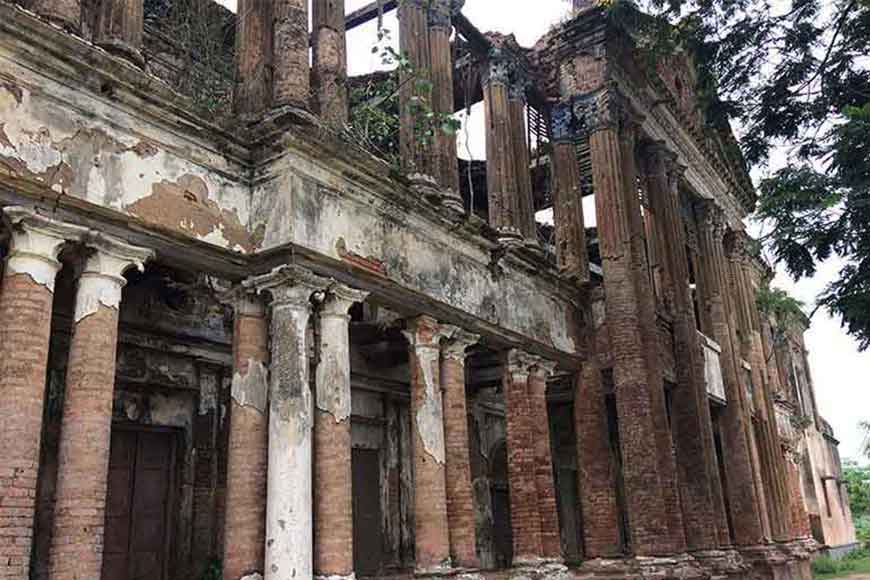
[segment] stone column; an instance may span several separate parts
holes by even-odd
[[[588,252],[583,211],[583,195],[581,189],[580,169],[577,158],[574,131],[572,127],[573,117],[570,105],[558,104],[551,113],[552,122],[551,139],[553,150],[551,156],[552,163],[551,180],[552,186],[557,262],[561,271],[582,283],[589,282]]]
[[[503,389],[505,404],[509,487],[514,550],[513,565],[536,564],[542,559],[541,517],[538,507],[538,496],[536,472],[534,430],[529,393],[529,369],[531,361],[526,354],[516,350],[506,352]]]
[[[454,114],[454,90],[452,49],[450,40],[453,29],[452,16],[461,9],[464,0],[433,0],[430,5],[428,17],[432,83],[432,111],[438,114],[449,115]],[[439,184],[460,212],[463,208],[460,187],[455,134],[436,129],[433,139],[433,164],[434,174]]]
[[[139,66],[144,66],[144,59],[141,52],[143,33],[144,18],[143,0],[103,0],[98,6],[95,36],[95,43],[108,51],[115,53],[131,61]]]
[[[590,349],[590,355],[575,379],[574,416],[577,441],[578,482],[583,520],[584,554],[587,559],[614,557],[622,552],[620,511],[617,499],[617,467],[611,445],[610,426],[602,376],[597,354],[599,335],[608,331],[602,324],[604,317],[604,300],[602,288],[596,287],[590,295],[591,308],[588,316],[592,328],[587,338]]]
[[[310,105],[310,78],[308,16],[308,0],[273,0],[272,5],[272,107],[291,106],[307,110]]]
[[[465,365],[467,348],[479,341],[479,336],[457,329],[451,329],[450,336],[442,348],[441,369],[441,380],[443,392],[445,444],[446,448],[446,483],[450,552],[454,566],[464,568],[479,568],[479,561],[476,552],[476,541],[475,518],[469,453],[468,416],[466,400],[466,372]]]
[[[261,291],[268,291],[272,296],[270,333],[271,345],[266,523],[265,580],[313,579],[312,450],[313,404],[309,378],[309,349],[308,326],[311,310],[311,298],[314,293],[325,289],[328,282],[296,266],[281,266],[269,273],[250,280],[247,284]]]
[[[633,155],[627,155],[634,138],[624,134],[625,113],[619,94],[611,87],[575,102],[575,113],[583,122],[589,137],[604,280],[607,321],[614,364],[614,383],[631,544],[635,554],[642,555],[670,553],[673,549],[673,538],[670,524],[668,483],[661,472],[669,467],[662,462],[661,406],[657,391],[662,389],[661,373],[650,372],[649,362],[656,354],[647,352],[650,346],[649,310],[641,303],[653,297],[639,295],[638,283],[647,274],[638,258],[637,244],[639,211],[636,187],[632,185],[634,170]],[[650,452],[650,443],[655,444],[655,452]]]
[[[5,401],[0,407],[0,449],[4,450],[0,471],[0,556],[0,578],[28,578],[32,542],[46,380],[55,279],[61,265],[57,258],[66,241],[78,241],[87,230],[46,218],[29,209],[21,207],[5,207],[3,211],[12,224],[9,253],[3,273],[0,295],[0,389]]]
[[[509,137],[513,152],[518,213],[516,217],[516,226],[528,243],[537,243],[537,236],[531,180],[529,146],[527,139],[527,131],[525,115],[526,101],[526,93],[531,84],[526,72],[518,69],[514,71],[508,91]]]
[[[80,33],[81,29],[81,15],[82,11],[81,0],[33,0],[29,7],[38,15],[48,20],[57,24],[70,32],[76,33]]]
[[[729,321],[728,302],[725,294],[728,290],[724,270],[726,266],[723,247],[724,217],[711,201],[698,205],[699,223],[699,240],[701,288],[702,293],[701,304],[706,309],[713,328],[714,338],[723,350],[720,357],[727,402],[721,417],[722,456],[726,483],[726,490],[735,543],[739,546],[749,546],[759,544],[764,538],[759,514],[762,508],[757,498],[746,428],[749,419],[746,411],[745,390],[740,379],[738,356],[734,347],[736,341]]]
[[[54,580],[67,580],[71,578],[100,578],[102,565],[102,554],[111,431],[119,314],[122,291],[126,281],[122,273],[134,267],[144,271],[144,262],[153,256],[153,251],[129,245],[104,234],[88,235],[87,246],[93,253],[86,258],[76,294],[72,335],[70,346],[59,450],[55,513],[49,560],[49,579]]]
[[[658,210],[662,247],[667,249],[663,258],[673,284],[673,328],[675,347],[675,369],[677,394],[673,398],[672,421],[676,451],[677,473],[681,491],[680,497],[687,544],[690,550],[708,550],[727,543],[727,537],[718,538],[716,513],[722,502],[721,489],[711,418],[704,374],[704,360],[697,334],[694,309],[689,282],[688,262],[684,228],[679,205],[679,183],[683,168],[677,165],[675,156],[657,144],[647,144],[645,152],[648,194]]]
[[[319,114],[325,123],[338,127],[344,126],[348,118],[347,56],[344,0],[314,0],[312,6],[313,34],[313,57],[312,86],[317,102]]]
[[[420,316],[408,322],[408,328],[404,333],[410,345],[409,357],[411,388],[411,402],[414,472],[414,512],[416,567],[418,573],[442,572],[450,568],[450,549],[446,491],[446,455],[443,404],[440,380],[440,341],[443,332],[437,321],[427,316]]]
[[[404,67],[400,70],[399,87],[400,126],[399,139],[400,158],[403,170],[408,174],[421,174],[432,177],[434,173],[430,148],[417,130],[418,115],[421,111],[418,101],[432,104],[432,90],[426,87],[432,67],[431,52],[429,38],[428,13],[429,2],[425,0],[399,0],[398,8],[400,53],[408,58],[410,68]]]
[[[236,72],[234,96],[234,111],[248,122],[266,110],[271,99],[271,93],[267,63],[267,55],[271,55],[271,13],[267,13],[268,3],[258,0],[239,0],[236,21]]]
[[[510,63],[499,49],[493,49],[490,54],[489,67],[484,71],[483,86],[486,133],[487,175],[489,224],[498,231],[501,239],[508,241],[521,239],[523,234],[518,226],[520,213],[516,175],[515,152],[511,137],[510,111],[508,93],[510,78]]]
[[[541,532],[542,554],[546,559],[562,561],[561,540],[553,468],[548,409],[546,397],[547,381],[555,369],[555,364],[536,359],[531,367],[528,382],[529,391],[530,419],[533,429],[532,433],[534,440],[534,468],[539,514],[541,522]]]
[[[227,458],[227,479],[225,529],[223,552],[223,577],[229,580],[239,580],[247,575],[264,572],[266,497],[266,482],[268,459],[268,368],[269,360],[268,323],[262,298],[248,290],[240,289],[235,292],[233,302],[235,313],[233,343],[233,375],[229,416],[230,425]]]
[[[333,285],[329,289],[318,312],[317,351],[318,355],[315,376],[314,453],[314,484],[316,490],[314,508],[314,572],[317,577],[333,580],[343,578],[352,580],[354,576],[351,443],[351,373],[350,368],[349,309],[354,303],[363,301],[367,294],[341,285]]]

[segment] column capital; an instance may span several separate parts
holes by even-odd
[[[545,379],[548,378],[554,374],[558,366],[558,362],[543,359],[535,356],[536,360],[531,368],[531,372]]]
[[[572,103],[560,102],[552,107],[551,114],[551,134],[553,143],[573,143],[576,132]]]
[[[246,287],[241,283],[222,293],[217,296],[218,301],[233,308],[236,316],[250,316],[261,317],[265,315],[265,306],[261,296],[253,289]]]
[[[718,236],[724,235],[725,223],[725,218],[724,211],[716,205],[713,200],[704,199],[695,202],[695,207],[699,220],[699,225],[704,229]]]
[[[358,290],[336,282],[329,286],[326,290],[323,301],[321,303],[320,316],[333,316],[348,317],[348,312],[353,304],[364,301],[370,293],[366,291]]]
[[[515,101],[518,100],[525,102],[527,98],[527,94],[533,85],[529,73],[516,63],[513,63],[510,80],[508,86],[508,98]]]
[[[509,87],[511,74],[514,65],[503,49],[495,47],[490,50],[486,65],[482,75],[482,84],[485,86],[491,84],[500,84]]]
[[[428,14],[429,28],[439,28],[451,30],[453,26],[452,21],[453,16],[460,12],[466,0],[431,0],[428,10]]]
[[[445,331],[450,331],[446,341],[442,347],[442,354],[443,358],[464,362],[466,357],[466,349],[480,341],[480,335],[474,334],[458,327],[444,325]]]
[[[528,377],[531,371],[531,367],[535,365],[538,361],[537,357],[526,352],[516,349],[512,349],[507,352],[507,372],[513,377]]]
[[[99,310],[100,305],[117,310],[120,305],[122,290],[126,284],[124,273],[133,268],[144,271],[144,264],[154,256],[153,250],[132,245],[112,236],[92,231],[85,236],[85,242],[90,254],[85,258],[84,268],[79,280],[74,317],[76,323]]]
[[[401,332],[408,341],[410,346],[415,349],[440,349],[440,340],[446,336],[445,329],[449,330],[449,326],[441,325],[437,320],[430,316],[426,315],[421,315],[406,320],[406,329]]]
[[[63,245],[68,242],[79,242],[87,235],[88,229],[80,226],[69,224],[43,216],[33,209],[20,206],[13,206],[1,209],[12,224],[9,254],[5,275],[26,274],[36,283],[47,288],[53,294],[56,274],[61,267],[58,257]]]
[[[310,308],[310,297],[317,292],[324,292],[330,285],[330,280],[314,274],[308,270],[295,265],[284,265],[274,268],[271,272],[250,278],[243,282],[242,286],[256,291],[257,293],[268,292],[272,298],[271,308],[287,306]]]
[[[615,85],[611,84],[593,93],[576,97],[573,103],[573,113],[585,133],[589,134],[608,129],[620,131],[628,137],[634,138],[643,122],[644,116],[639,113]]]

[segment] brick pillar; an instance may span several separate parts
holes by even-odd
[[[450,39],[453,30],[452,15],[460,10],[462,2],[458,0],[433,0],[430,5],[428,16],[430,51],[433,92],[432,93],[432,112],[451,116],[454,112],[454,89],[452,49]],[[433,172],[439,184],[456,209],[463,211],[463,202],[461,198],[455,134],[436,129],[433,139]]]
[[[610,428],[601,371],[596,353],[599,333],[608,331],[600,325],[604,316],[590,316],[594,329],[587,338],[592,352],[575,379],[574,416],[577,441],[578,481],[583,521],[584,556],[589,559],[618,556],[622,551],[620,512],[617,500],[617,467],[611,447]],[[601,288],[597,287],[592,294],[592,311],[603,313],[604,308]]]
[[[353,554],[353,505],[351,452],[351,393],[350,370],[349,308],[355,303],[364,300],[367,294],[341,285],[331,286],[318,314],[317,350],[318,355],[315,378],[314,453],[314,572],[317,577],[335,580],[339,578],[353,578],[354,569]]]
[[[57,257],[65,242],[80,239],[85,230],[43,217],[28,209],[8,206],[3,211],[12,224],[9,254],[4,268],[0,293],[0,391],[5,399],[0,409],[0,449],[4,449],[0,473],[0,578],[27,579],[29,575],[42,428],[42,424],[55,278],[61,267]]]
[[[313,530],[312,449],[313,403],[309,379],[309,322],[311,311],[311,295],[327,287],[328,282],[298,267],[281,265],[270,273],[251,279],[246,285],[271,293],[269,423],[266,518],[265,580],[284,580],[291,577],[300,580],[313,580]]]
[[[668,482],[661,472],[668,467],[663,458],[661,423],[661,402],[657,397],[662,385],[660,372],[650,372],[649,363],[656,354],[648,352],[653,329],[649,327],[649,310],[641,301],[653,299],[650,295],[642,296],[638,290],[639,280],[647,276],[638,257],[637,244],[639,211],[636,186],[631,183],[635,171],[632,156],[626,154],[633,138],[625,133],[625,114],[620,97],[612,87],[575,102],[575,114],[583,120],[589,137],[603,270],[607,319],[614,364],[614,388],[617,408],[631,547],[637,555],[666,554],[674,549],[670,526]],[[650,449],[651,441],[656,446],[653,453]]]
[[[534,441],[534,468],[541,532],[542,555],[547,559],[562,561],[561,539],[554,478],[546,391],[548,377],[555,371],[555,363],[536,360],[530,370],[528,382],[530,414],[529,419],[533,429],[532,434]]]
[[[537,234],[534,209],[530,167],[530,159],[525,116],[526,98],[526,92],[532,84],[525,71],[515,70],[508,89],[509,136],[513,152],[515,176],[514,181],[516,189],[518,211],[515,224],[524,238],[528,241],[537,243]]]
[[[271,55],[271,13],[266,14],[269,3],[260,0],[239,0],[236,21],[236,72],[234,96],[234,109],[236,114],[247,120],[251,120],[264,111],[268,106],[271,100],[270,76],[267,64],[267,55]]]
[[[456,329],[442,348],[441,373],[443,396],[446,457],[446,477],[447,511],[451,557],[455,566],[465,568],[476,568],[480,565],[476,552],[476,539],[475,518],[469,454],[468,415],[466,401],[466,376],[465,371],[466,349],[478,341],[479,336]]]
[[[272,107],[279,107],[287,105],[307,109],[310,105],[310,78],[308,16],[308,0],[272,0]]]
[[[313,36],[313,54],[312,87],[316,97],[318,112],[325,123],[342,128],[348,118],[347,56],[344,0],[314,0],[312,6]]]
[[[88,246],[93,252],[86,260],[78,283],[70,348],[59,449],[55,512],[49,559],[49,579],[54,580],[67,580],[71,578],[95,579],[101,576],[103,540],[118,330],[119,310],[125,279],[122,274],[133,266],[143,271],[145,263],[153,254],[151,250],[135,247],[103,234],[89,235]]]
[[[403,170],[409,174],[421,174],[432,176],[434,171],[430,148],[416,129],[420,109],[417,100],[432,104],[432,92],[425,82],[416,82],[429,80],[432,64],[428,23],[428,10],[429,2],[425,0],[399,0],[398,8],[400,53],[408,58],[410,69],[402,67],[399,80],[400,86],[399,93],[400,121],[399,141],[400,157]]]
[[[32,10],[37,14],[55,23],[69,31],[75,33],[79,33],[81,28],[81,0],[33,0],[29,7]]]
[[[442,392],[440,382],[440,342],[442,331],[437,321],[427,316],[420,316],[408,322],[408,328],[404,333],[410,345],[409,356],[411,384],[411,404],[414,472],[414,514],[416,565],[418,573],[436,572],[450,568],[450,547],[448,525],[445,471],[446,456]]]
[[[552,124],[552,155],[551,190],[553,194],[557,263],[562,272],[573,277],[581,284],[589,281],[588,253],[584,221],[580,172],[574,140],[575,136],[572,126],[573,120],[571,109],[569,105],[559,104],[551,112]]]
[[[704,360],[697,334],[694,308],[689,283],[688,260],[686,251],[685,230],[679,205],[679,183],[683,168],[677,165],[675,156],[656,143],[647,145],[645,152],[648,194],[660,220],[661,247],[667,249],[663,258],[673,284],[673,329],[675,345],[675,368],[677,395],[673,397],[672,420],[676,450],[677,471],[687,547],[692,550],[707,550],[717,547],[720,542],[716,517],[717,501],[721,502],[721,491],[712,424],[704,374]],[[720,540],[727,544],[727,537]]]
[[[786,462],[789,481],[789,487],[791,514],[792,521],[791,534],[792,539],[810,538],[812,533],[808,515],[804,501],[802,490],[800,464],[798,463],[801,459],[801,455],[790,455]]]
[[[763,532],[759,514],[762,508],[756,494],[752,463],[747,435],[748,415],[745,390],[739,374],[739,365],[728,306],[723,243],[724,227],[722,212],[708,201],[698,206],[699,222],[700,275],[701,303],[706,310],[713,329],[714,338],[723,350],[720,357],[727,402],[721,417],[722,461],[724,468],[728,508],[730,512],[735,542],[738,546],[753,546],[763,541]]]
[[[235,312],[233,343],[233,374],[229,418],[230,423],[227,459],[227,502],[223,557],[223,577],[228,580],[238,580],[246,575],[264,572],[266,485],[268,453],[268,422],[267,411],[268,389],[268,324],[261,298],[249,292],[239,290],[233,300]]]
[[[103,48],[126,58],[139,66],[144,66],[144,59],[141,52],[143,33],[143,0],[103,0],[98,7],[95,35],[95,42]]]
[[[520,213],[516,166],[515,151],[511,135],[510,109],[508,92],[510,80],[510,62],[496,49],[491,55],[489,65],[484,72],[483,89],[486,130],[487,175],[489,224],[498,231],[501,239],[508,240],[519,240],[523,235],[519,227]]]
[[[536,477],[534,431],[529,392],[529,369],[531,360],[526,354],[512,349],[506,354],[503,388],[505,403],[509,487],[514,550],[512,564],[517,565],[539,562],[543,555],[541,532],[541,519],[538,507],[538,495]]]

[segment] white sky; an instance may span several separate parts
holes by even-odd
[[[870,419],[870,353],[859,354],[856,342],[844,333],[838,322],[820,310],[814,317],[806,338],[810,364],[820,413],[831,423],[841,443],[840,450],[842,458],[858,458],[863,438],[857,422]],[[520,45],[531,46],[554,25],[565,19],[570,9],[569,0],[466,0],[463,12],[480,30],[515,34]],[[371,47],[376,41],[377,22],[371,22],[350,32],[348,36],[348,68],[351,75],[363,74],[380,67],[379,58],[371,53]],[[778,273],[774,283],[811,307],[817,294],[836,276],[840,266],[839,260],[831,260],[821,266],[814,278],[795,283],[782,272]],[[478,105],[459,136],[459,156],[480,159],[484,159],[483,117]],[[385,17],[384,26],[390,30],[394,48],[398,45],[398,28],[394,13]],[[368,0],[346,0],[346,8],[348,12],[368,4]],[[217,0],[235,11],[236,0]],[[780,166],[785,162],[783,154],[773,160],[772,166]],[[585,203],[585,213],[594,217],[594,207]]]

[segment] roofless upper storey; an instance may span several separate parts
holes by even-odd
[[[524,574],[538,577],[803,578],[807,568],[806,514],[796,470],[777,429],[768,341],[754,297],[760,280],[742,220],[755,205],[754,191],[730,129],[707,121],[696,96],[692,58],[679,52],[651,64],[605,7],[583,5],[529,49],[512,37],[478,30],[455,0],[384,0],[346,14],[342,1],[240,0],[236,15],[206,0],[33,0],[23,4],[0,0],[0,244],[4,257],[0,315],[0,389],[13,403],[0,406],[0,451],[13,454],[0,470],[0,539],[0,577],[68,578],[195,577],[220,557],[225,579],[477,574]],[[346,31],[395,9],[399,15],[398,71],[348,79]],[[458,160],[452,116],[481,101],[485,115],[486,162]],[[361,139],[359,106],[396,131]],[[360,87],[383,87],[377,98],[360,101]],[[594,197],[594,222],[583,201]],[[535,219],[551,208],[552,224]]]

